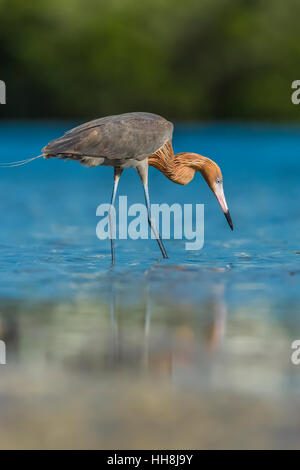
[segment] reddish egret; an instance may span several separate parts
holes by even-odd
[[[102,165],[114,167],[114,184],[110,206],[114,206],[120,176],[125,168],[135,167],[142,181],[148,213],[148,222],[154,233],[163,257],[167,259],[167,254],[160,236],[157,232],[151,221],[150,199],[148,189],[148,165],[156,168],[172,181],[178,184],[185,185],[192,180],[196,171],[200,172],[217,199],[232,231],[233,227],[223,190],[223,180],[221,171],[218,165],[210,159],[195,153],[180,153],[175,155],[172,146],[173,124],[161,116],[143,112],[133,112],[124,114],[105,117],[88,122],[68,131],[61,137],[51,142],[43,148],[43,154],[38,157],[76,160],[88,167],[93,167]],[[111,248],[112,264],[114,264],[114,251],[113,240],[111,236]],[[9,164],[12,166],[27,163],[35,158]],[[112,234],[111,218],[109,213],[110,228]]]

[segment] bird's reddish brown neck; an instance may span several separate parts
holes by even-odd
[[[149,157],[148,161],[149,165],[154,167],[163,173],[168,178],[172,181],[178,184],[185,185],[189,183],[193,178],[196,170],[201,172],[201,168],[205,165],[207,158],[197,154],[188,152],[180,153],[175,155],[170,140],[159,149],[159,150]]]

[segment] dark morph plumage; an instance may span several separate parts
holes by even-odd
[[[154,114],[142,112],[135,112],[118,115],[105,117],[88,122],[73,129],[67,132],[61,137],[51,142],[43,148],[43,154],[45,158],[59,157],[65,159],[77,160],[84,165],[91,167],[101,165],[113,166],[123,168],[136,166],[143,160],[153,154],[167,142],[172,139],[173,128],[173,124],[162,117]]]

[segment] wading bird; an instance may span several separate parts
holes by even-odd
[[[199,171],[216,197],[232,230],[233,226],[224,195],[222,174],[218,165],[210,159],[199,154],[186,152],[175,155],[172,146],[173,124],[161,116],[144,112],[134,112],[105,117],[88,122],[68,131],[61,137],[52,141],[42,149],[42,155],[30,159],[12,163],[6,165],[11,166],[21,165],[40,157],[76,160],[85,166],[92,167],[102,165],[114,167],[114,183],[111,202],[113,208],[120,177],[124,169],[132,167],[136,168],[143,185],[148,214],[148,222],[154,233],[163,257],[167,259],[167,254],[160,236],[157,232],[151,220],[151,210],[148,186],[148,165],[152,166],[159,170],[169,179],[175,183],[185,185],[193,179],[195,172]],[[111,261],[114,265],[114,248],[112,236],[111,238]],[[110,233],[112,233],[112,221],[109,215]]]

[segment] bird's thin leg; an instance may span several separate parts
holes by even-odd
[[[164,259],[168,259],[168,257],[166,251],[159,233],[157,231],[153,223],[152,224],[151,213],[151,209],[149,193],[148,186],[148,162],[146,167],[145,163],[137,168],[138,173],[142,181],[144,189],[144,192],[147,209],[148,215],[148,222],[153,232],[158,244]]]
[[[119,180],[123,170],[117,167],[114,167],[114,185],[112,194],[111,203],[108,213],[109,225],[110,234],[111,252],[111,266],[114,266],[115,260],[114,250],[113,235],[113,226],[111,214],[111,211],[114,206]]]
[[[148,215],[148,222],[153,232],[158,244],[162,254],[163,258],[166,259],[168,258],[166,251],[159,233],[157,232],[156,228],[153,223],[151,217],[151,209],[150,200],[149,196],[148,185],[144,185],[145,199],[147,207]]]

